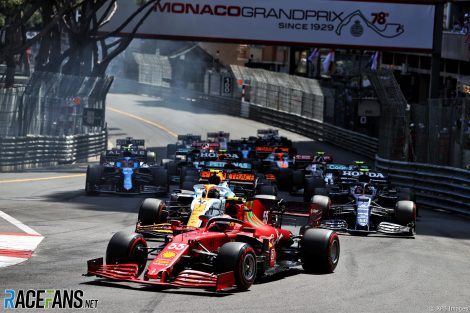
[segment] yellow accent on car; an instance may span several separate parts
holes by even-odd
[[[200,222],[199,218],[205,210],[207,203],[204,201],[196,204],[195,204],[194,208],[188,221],[188,222],[187,226],[194,227],[199,227],[201,220]]]
[[[163,253],[162,256],[164,258],[169,259],[174,258],[177,254],[175,252],[171,251],[167,251]]]

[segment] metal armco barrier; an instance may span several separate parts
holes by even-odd
[[[470,171],[462,169],[421,163],[412,163],[383,159],[377,156],[376,159],[376,168],[381,171],[388,173],[392,182],[398,186],[410,188],[414,191],[416,204],[423,206],[450,211],[463,214],[470,216]]]
[[[54,166],[58,164],[71,163],[78,161],[85,161],[90,157],[98,155],[106,149],[107,141],[107,131],[102,131],[104,132],[80,135],[55,137],[51,136],[6,137],[0,138],[0,172],[15,171],[44,166]]]

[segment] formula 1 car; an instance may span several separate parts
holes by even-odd
[[[399,200],[399,195],[396,189],[388,186],[384,186],[379,183],[371,183],[372,180],[361,181],[349,186],[348,196],[349,201],[345,203],[339,204],[332,202],[330,197],[321,195],[314,195],[311,202],[318,205],[324,210],[324,219],[322,222],[322,227],[340,231],[344,231],[354,234],[359,234],[366,235],[370,233],[382,233],[390,235],[403,235],[414,236],[416,228],[416,206],[413,201],[405,200]],[[341,189],[339,197],[344,198],[344,190]]]
[[[166,202],[158,199],[149,198],[143,201],[139,209],[139,214],[136,232],[142,229],[146,229],[150,226],[157,224],[163,224],[173,220],[179,220],[188,225],[195,227],[199,226],[198,219],[200,215],[214,216],[223,214],[228,203],[237,203],[247,196],[253,198],[257,192],[267,196],[275,196],[277,192],[271,185],[265,185],[257,186],[257,180],[255,175],[251,173],[235,172],[227,172],[219,170],[205,170],[201,172],[200,183],[191,187],[192,190],[176,190],[171,194],[170,201]],[[240,193],[245,197],[239,197]],[[169,225],[162,225],[163,228]],[[251,188],[254,190],[246,190]]]
[[[191,227],[198,227],[202,224],[198,217],[202,215],[211,216],[223,215],[227,202],[232,202],[237,200],[233,191],[229,188],[227,182],[217,184],[201,184],[195,185],[193,191],[187,190],[177,190],[171,194],[171,201],[165,201],[153,198],[148,198],[144,200],[139,208],[139,212],[136,227],[136,233],[150,229],[158,229],[158,230],[167,228],[169,222],[173,220],[179,220],[184,224]]]
[[[135,194],[156,194],[167,193],[169,189],[169,183],[167,170],[163,168],[154,165],[150,165],[143,162],[138,158],[130,157],[121,157],[105,163],[97,165],[88,165],[86,175],[85,191],[87,195],[92,195],[100,193]]]
[[[89,260],[86,275],[144,284],[174,287],[192,287],[210,289],[219,291],[235,287],[241,290],[247,290],[257,278],[277,273],[301,265],[307,273],[332,273],[339,262],[340,245],[338,236],[334,231],[316,228],[308,228],[303,234],[293,235],[290,231],[264,223],[252,212],[256,209],[262,211],[263,204],[261,199],[255,199],[250,204],[244,203],[231,204],[231,215],[211,217],[199,216],[202,224],[199,228],[184,226],[178,221],[171,222],[172,230],[164,242],[149,246],[153,241],[146,240],[142,234],[121,232],[116,233],[111,239],[106,250],[106,265],[103,258]],[[313,205],[303,213],[314,223],[321,211]],[[282,217],[291,213],[281,208],[276,213]],[[147,265],[147,259],[153,260]],[[300,213],[294,212],[292,214],[296,216]]]
[[[167,147],[167,158],[170,159],[174,159],[176,154],[178,150],[188,150],[194,142],[200,142],[201,140],[201,136],[199,135],[187,134],[183,135],[178,135],[176,144],[168,144]]]
[[[277,146],[292,147],[292,141],[285,137],[279,135],[279,130],[277,129],[259,129],[258,128],[257,133],[256,145],[261,146]]]
[[[230,133],[228,133],[223,131],[219,131],[217,132],[208,132],[207,135],[207,141],[211,143],[217,143],[220,145],[220,149],[227,150],[228,148],[228,144],[230,136]]]

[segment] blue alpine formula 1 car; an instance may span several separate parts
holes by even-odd
[[[89,165],[87,169],[85,190],[88,195],[103,193],[138,194],[156,194],[167,193],[169,189],[169,182],[167,170],[159,166],[150,165],[134,157],[124,156],[125,157],[116,158],[112,161],[97,165]]]

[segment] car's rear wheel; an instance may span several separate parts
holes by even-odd
[[[302,170],[294,170],[292,174],[292,182],[295,187],[299,189],[300,187],[304,185],[305,176]]]
[[[177,145],[175,144],[168,144],[167,147],[167,158],[172,159],[173,159],[173,158],[175,154],[177,149]]]
[[[153,184],[158,187],[164,187],[166,192],[170,191],[169,190],[169,180],[168,173],[167,169],[161,168],[155,168],[152,170],[153,178]]]
[[[165,164],[169,176],[176,176],[177,174],[177,164],[173,161],[169,161],[171,162],[166,163],[166,166]]]
[[[185,190],[194,191],[194,184],[195,186],[194,182],[190,181],[186,181],[182,182],[180,189]]]
[[[259,188],[259,194],[262,195],[270,195],[277,196],[277,190],[276,186],[272,185],[261,185]]]
[[[311,273],[332,273],[335,269],[338,263],[340,254],[340,246],[338,234],[332,230],[322,229],[308,229],[303,236],[301,243],[301,255],[302,265],[305,271]]]
[[[156,164],[157,160],[157,158],[156,153],[152,151],[148,151],[147,154],[147,159],[146,163],[150,165],[152,165]]]
[[[290,191],[292,188],[293,174],[293,170],[290,168],[281,168],[280,170],[279,168],[278,184],[280,189],[283,190]]]
[[[95,187],[99,186],[99,182],[102,176],[103,172],[103,166],[101,165],[88,165],[87,170],[86,176],[85,191],[87,195],[95,195],[99,192],[98,191]]]
[[[164,201],[159,199],[151,198],[146,198],[142,203],[139,209],[138,218],[138,223],[143,226],[157,224],[166,222],[166,218],[167,214],[166,209],[166,205]]]
[[[241,290],[248,290],[254,282],[257,276],[257,267],[255,251],[253,249],[249,244],[240,242],[227,242],[220,249],[214,264],[215,268],[215,272],[220,274],[233,271],[237,288]]]
[[[304,196],[304,202],[310,202],[312,198],[315,194],[315,189],[318,188],[324,187],[324,182],[322,178],[320,177],[314,177],[306,179],[305,178],[304,187],[304,193],[303,198]]]
[[[140,234],[122,231],[113,235],[108,244],[106,252],[106,264],[137,264],[138,268],[137,277],[142,273],[145,268],[147,261],[147,244],[143,236]]]

